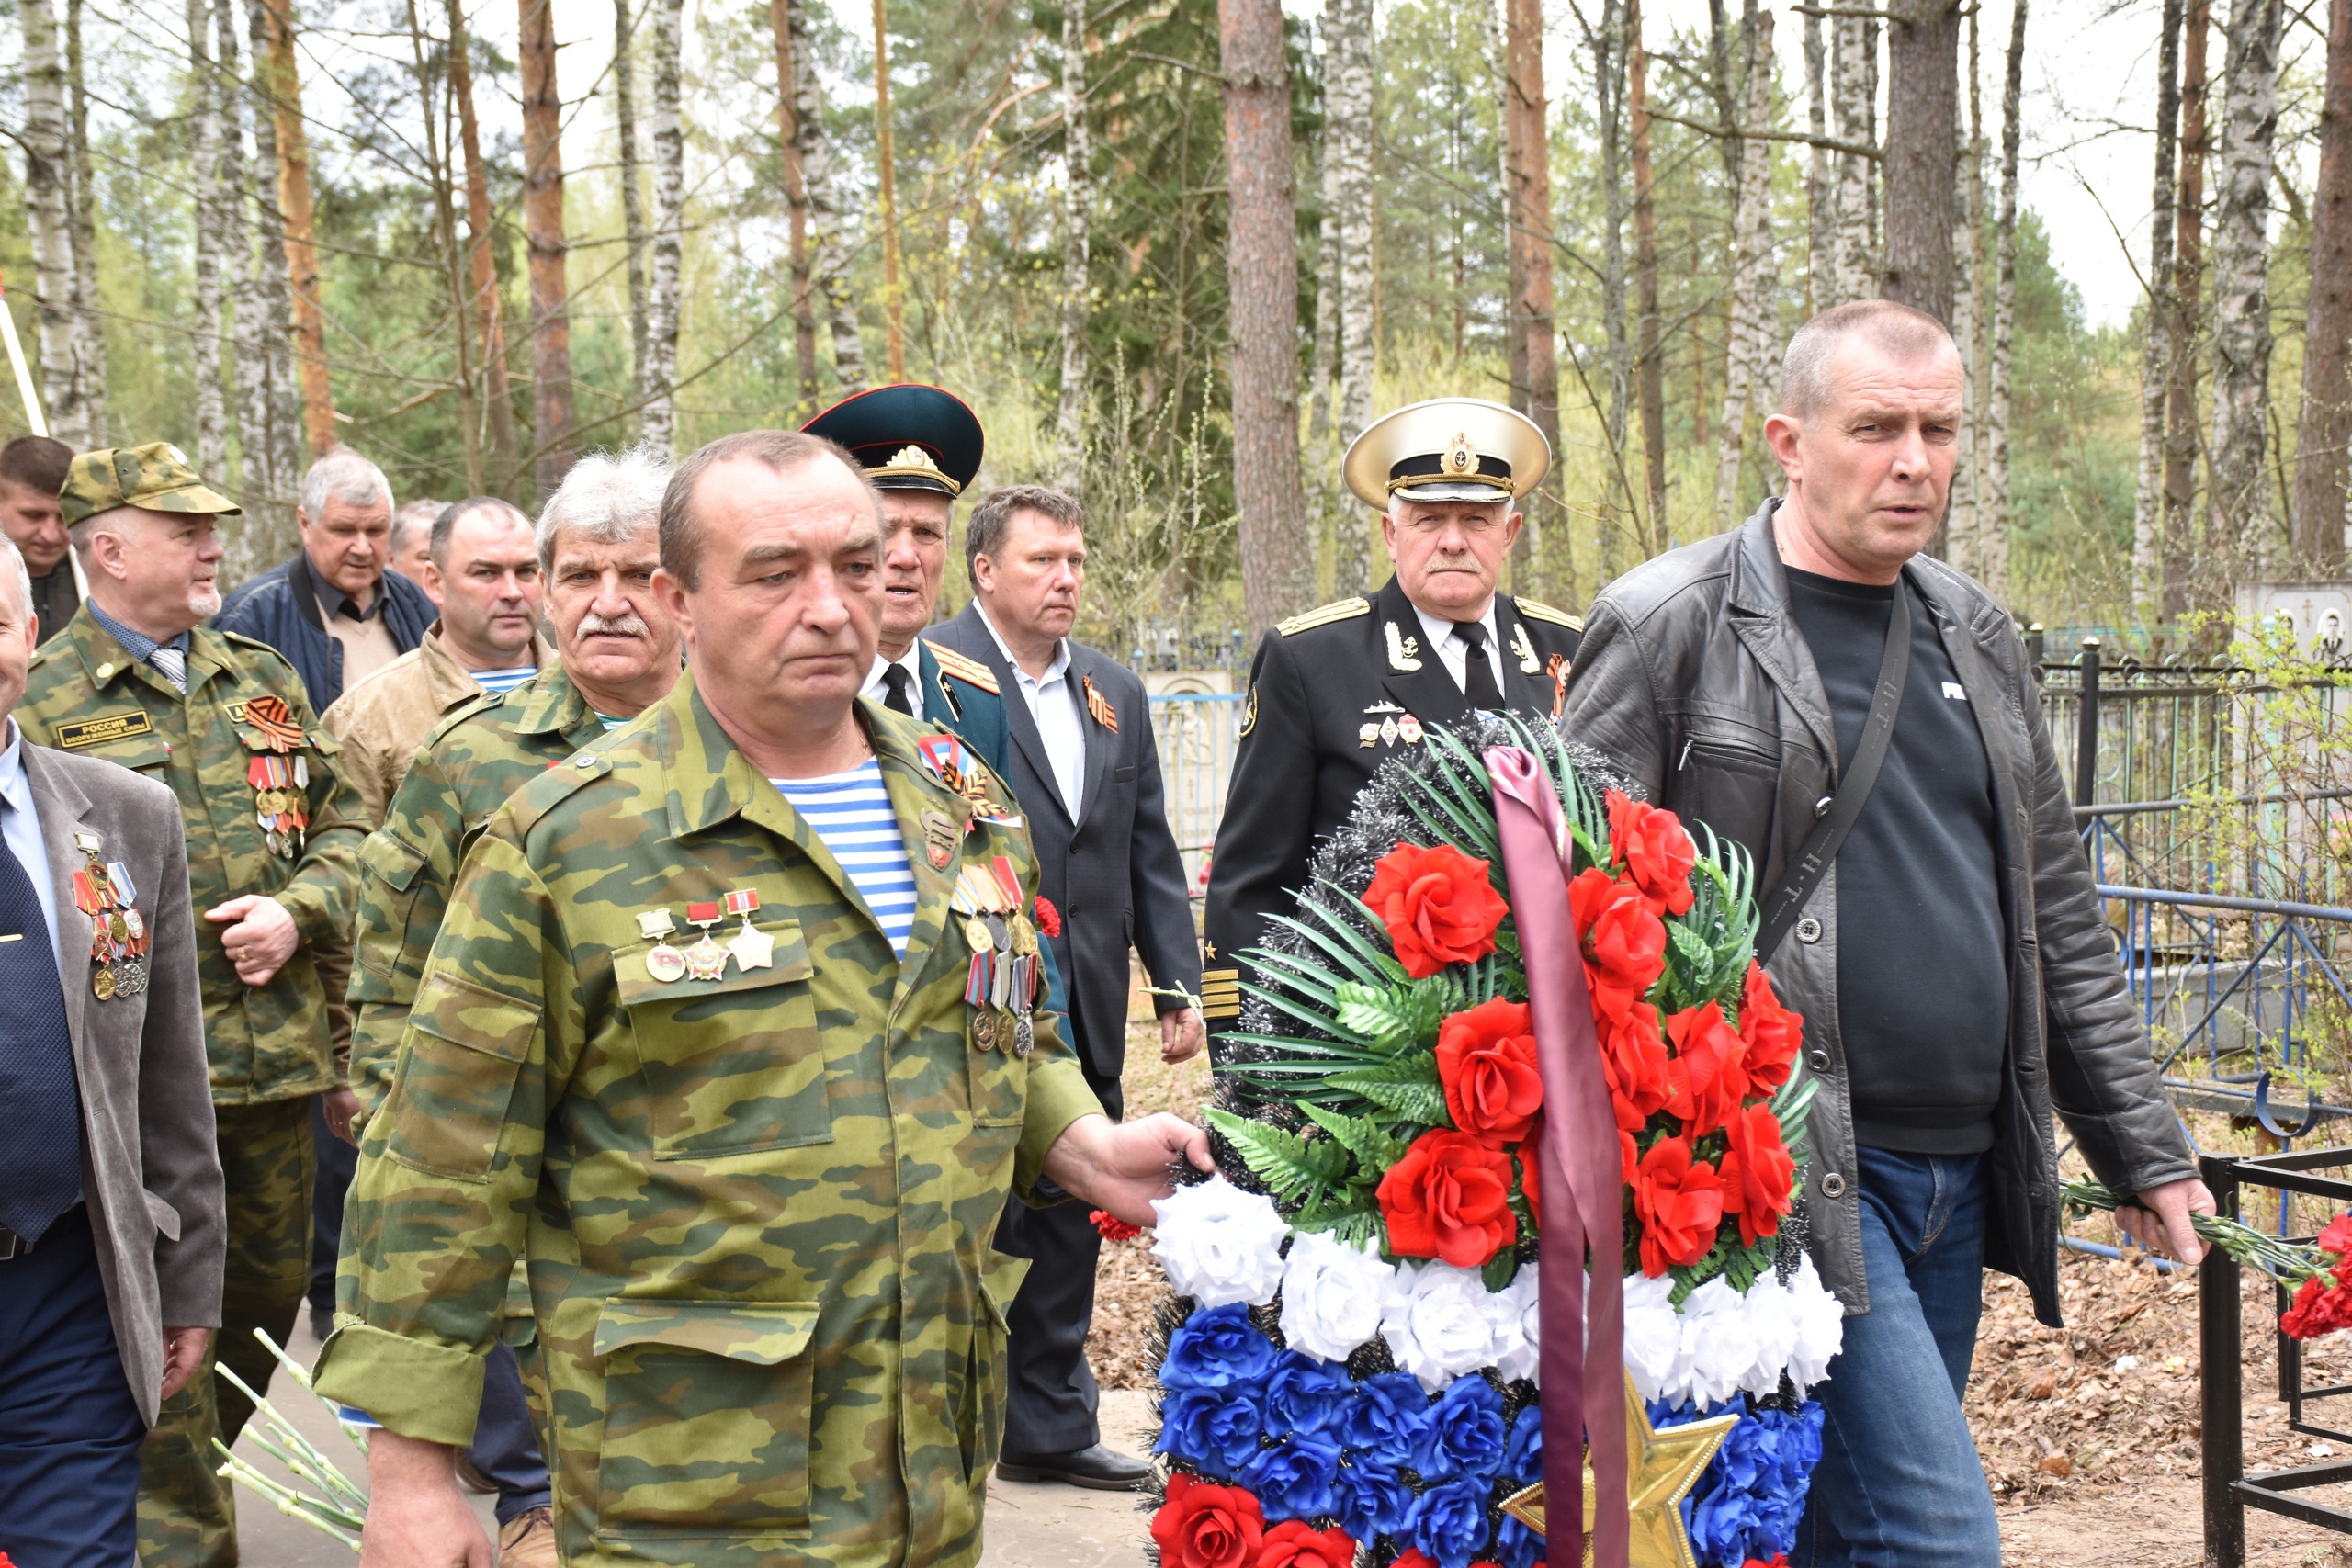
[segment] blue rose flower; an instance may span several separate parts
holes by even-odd
[[[1490,1487],[1503,1460],[1506,1439],[1501,1397],[1482,1377],[1467,1376],[1455,1380],[1433,1406],[1414,1466],[1430,1482],[1460,1478]]]
[[[1496,1544],[1492,1557],[1498,1568],[1531,1568],[1544,1558],[1544,1540],[1514,1517],[1505,1516],[1497,1531]]]
[[[1168,1391],[1161,1403],[1161,1428],[1154,1446],[1155,1450],[1196,1465],[1204,1464],[1208,1448],[1204,1431],[1205,1419],[1218,1407],[1216,1396],[1199,1391],[1180,1389]]]
[[[1248,1472],[1245,1483],[1258,1497],[1269,1525],[1288,1518],[1310,1519],[1331,1515],[1336,1511],[1334,1483],[1340,1468],[1340,1451],[1337,1444],[1320,1434],[1298,1433],[1273,1447],[1259,1450]]]
[[[1355,1384],[1343,1369],[1329,1362],[1294,1351],[1284,1351],[1264,1393],[1268,1434],[1278,1438],[1292,1432],[1329,1432],[1337,1427],[1354,1396]]]
[[[1162,1432],[1156,1449],[1188,1461],[1210,1476],[1230,1481],[1240,1477],[1258,1455],[1263,1426],[1263,1409],[1251,1391],[1243,1389],[1218,1391],[1182,1389],[1170,1391],[1163,1400]]]
[[[1823,1412],[1817,1402],[1808,1402],[1797,1412],[1752,1408],[1745,1399],[1736,1399],[1706,1410],[1670,1410],[1654,1404],[1653,1424],[1676,1425],[1709,1415],[1736,1414],[1741,1416],[1682,1506],[1695,1551],[1703,1561],[1736,1562],[1769,1559],[1793,1550],[1812,1472],[1820,1460]]]
[[[1356,1397],[1350,1403],[1341,1420],[1340,1438],[1350,1451],[1376,1464],[1396,1470],[1413,1463],[1430,1416],[1431,1400],[1409,1373],[1391,1372],[1372,1377],[1356,1385]]]
[[[1489,1535],[1486,1517],[1490,1488],[1471,1481],[1456,1479],[1428,1488],[1415,1500],[1399,1540],[1417,1548],[1442,1568],[1464,1568],[1481,1554]]]
[[[1340,1471],[1337,1479],[1339,1504],[1337,1515],[1351,1537],[1366,1544],[1381,1534],[1399,1534],[1404,1529],[1416,1495],[1396,1470],[1358,1459]]]
[[[1503,1461],[1503,1472],[1524,1487],[1543,1479],[1543,1427],[1540,1405],[1531,1404],[1521,1411],[1512,1425]]]
[[[1274,1369],[1277,1353],[1272,1344],[1250,1323],[1246,1304],[1236,1303],[1197,1312],[1173,1333],[1160,1374],[1162,1384],[1170,1388],[1221,1390],[1238,1386],[1252,1389],[1262,1383]]]

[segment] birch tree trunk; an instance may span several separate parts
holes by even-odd
[[[1880,158],[1866,161],[1867,205],[1867,253],[1871,273],[1866,296],[1875,297],[1881,292],[1885,262],[1884,209],[1881,179],[1885,171],[1886,143],[1882,141],[1876,112],[1882,62],[1881,25],[1878,15],[1866,13],[1863,19],[1864,109],[1864,144],[1879,149]]]
[[[2176,320],[2169,305],[2173,290],[2174,248],[2173,219],[2176,201],[2176,140],[2179,113],[2179,41],[2184,21],[2184,0],[2165,0],[2160,20],[2159,73],[2148,280],[2149,302],[2142,355],[2140,449],[2135,491],[2133,570],[2135,601],[2152,619],[2160,598],[2167,377],[2171,354],[2169,337]]]
[[[65,37],[69,113],[68,122],[71,179],[71,237],[74,260],[76,360],[82,370],[84,394],[94,445],[107,439],[107,394],[108,378],[98,283],[95,217],[95,176],[90,146],[82,31],[83,0],[66,0]]]
[[[2352,443],[2352,0],[2332,0],[2328,28],[2325,81],[2320,127],[2321,153],[2314,197],[2304,370],[2292,507],[2298,571],[2318,579],[2341,575],[2346,556],[2346,491],[2352,473],[2346,452]]]
[[[791,6],[795,127],[808,197],[814,240],[812,263],[818,288],[825,299],[839,395],[847,396],[866,389],[866,372],[854,300],[847,287],[847,253],[842,232],[842,208],[834,175],[834,151],[823,127],[821,96],[815,64],[814,41],[807,6],[795,0]]]
[[[1837,222],[1835,288],[1821,304],[1834,306],[1875,294],[1877,265],[1871,240],[1871,195],[1868,178],[1871,160],[1854,151],[1837,154]],[[1871,145],[1874,141],[1863,18],[1848,13],[1834,18],[1834,96],[1838,140],[1850,148]]]
[[[895,159],[890,96],[890,71],[886,0],[872,0],[875,46],[876,163],[882,237],[883,292],[886,320],[886,365],[890,383],[904,381],[904,320],[899,225],[896,196]]]
[[[808,236],[809,203],[797,127],[796,44],[793,15],[801,0],[771,0],[771,19],[778,77],[779,148],[789,218],[789,255],[794,291],[792,310],[801,400],[805,413],[816,412],[819,395],[813,276]]]
[[[2195,469],[2198,446],[2198,355],[2203,270],[2202,220],[2205,163],[2208,151],[2207,49],[2210,28],[2210,0],[2189,0],[2181,52],[2181,120],[2179,196],[2175,216],[2176,249],[2167,366],[2163,525],[2160,547],[2163,585],[2160,610],[2163,620],[2175,623],[2188,607],[2194,557]]]
[[[1087,17],[1085,0],[1064,0],[1063,85],[1065,129],[1065,218],[1061,344],[1061,380],[1057,415],[1057,454],[1061,488],[1076,492],[1084,476],[1085,414],[1088,386],[1087,335],[1091,312],[1091,283],[1089,261],[1091,151],[1086,114]]]
[[[1973,575],[1979,508],[1976,494],[1977,426],[1967,414],[1973,408],[1982,368],[1977,356],[1977,308],[1973,273],[1965,264],[1979,215],[1970,199],[1973,191],[1965,168],[1976,147],[1974,126],[1965,124],[1957,139],[1960,157],[1955,168],[1954,222],[1951,247],[1955,262],[1951,332],[1961,357],[1962,375],[1962,418],[1945,516],[1930,547],[1932,553]],[[1976,18],[1973,7],[1966,22],[1973,36]],[[1975,51],[1971,43],[1970,62],[1975,63]]]
[[[36,277],[42,400],[51,435],[79,449],[92,446],[92,430],[76,310],[77,282],[73,252],[65,77],[55,16],[49,0],[21,0],[20,15],[25,125],[18,139],[26,152],[28,218]]]
[[[642,176],[635,107],[635,75],[630,0],[615,0],[616,45],[613,66],[619,169],[627,252],[626,265],[629,307],[632,384],[636,400],[644,398],[648,353],[649,291],[646,266],[647,229],[643,208]],[[642,435],[642,412],[632,423]]]
[[[1289,85],[1281,0],[1219,0],[1220,50],[1229,199],[1228,264],[1235,491],[1246,619],[1252,638],[1315,601],[1316,580],[1312,536],[1297,525],[1303,504],[1299,480],[1296,389],[1296,265]]]
[[[1825,266],[1834,271],[1835,190],[1827,149],[1821,144],[1828,136],[1824,28],[1818,7],[1812,7],[1804,17],[1804,54],[1808,130],[1815,143],[1809,149],[1806,192],[1807,232],[1806,295],[1809,315],[1827,307],[1833,282],[1825,274]]]
[[[266,83],[272,113],[279,208],[285,218],[285,249],[305,433],[313,459],[338,445],[324,345],[308,158],[294,47],[291,0],[266,0],[268,54],[262,79]]]
[[[1890,87],[1885,172],[1887,195],[1883,297],[1924,310],[1949,324],[1953,321],[1955,185],[1958,146],[1954,123],[1960,16],[1953,0],[1897,0],[1889,29]]]
[[[480,332],[483,404],[490,457],[490,481],[492,493],[510,494],[516,478],[514,431],[506,381],[502,311],[492,249],[492,214],[471,89],[469,39],[465,28],[461,0],[447,0],[448,90],[458,110],[469,227],[469,302]]]
[[[1609,357],[1610,400],[1606,413],[1606,431],[1612,452],[1623,452],[1632,390],[1632,350],[1628,331],[1623,231],[1625,214],[1621,134],[1623,0],[1603,0],[1599,35],[1595,41],[1596,98],[1603,193],[1602,260],[1602,314]],[[1534,57],[1530,68],[1541,87],[1543,35],[1540,6],[1530,0],[1513,0],[1532,9],[1533,26],[1526,46]],[[1539,231],[1546,284],[1550,283],[1551,243],[1547,175],[1545,222]],[[1542,167],[1548,172],[1548,141],[1544,138],[1547,123],[1540,111],[1534,122]],[[1559,444],[1555,429],[1551,436],[1555,452]]]
[[[654,225],[651,244],[651,275],[648,300],[646,353],[639,370],[640,439],[667,457],[675,446],[674,381],[680,325],[684,182],[680,70],[683,0],[655,0],[653,53]]]
[[[1771,143],[1758,135],[1745,136],[1736,220],[1737,244],[1724,391],[1718,436],[1718,455],[1714,493],[1715,520],[1718,530],[1736,519],[1746,421],[1764,336],[1773,262],[1767,209]],[[1770,129],[1773,15],[1761,10],[1756,17],[1755,67],[1750,73],[1743,130],[1759,132]]]
[[[479,494],[487,490],[482,451],[484,420],[479,394],[473,338],[467,325],[475,302],[465,254],[458,236],[456,212],[462,198],[455,162],[458,157],[454,99],[445,51],[428,31],[416,0],[407,0],[405,9],[411,50],[411,67],[418,100],[426,202],[437,259],[449,302],[454,372],[448,384],[454,392],[466,494]]]
[[[1647,88],[1647,56],[1643,39],[1640,0],[1627,0],[1628,101],[1635,238],[1635,275],[1639,318],[1637,332],[1637,382],[1645,461],[1645,516],[1644,555],[1656,555],[1668,547],[1666,444],[1658,268]],[[1604,563],[1602,581],[1613,581],[1612,563]]]
[[[2237,582],[2258,579],[2269,568],[2274,521],[2267,438],[2267,375],[2272,344],[2267,288],[2269,186],[2272,178],[2283,11],[2282,0],[2233,0],[2228,22],[2220,163],[2215,193],[2213,290],[2215,372],[2209,456],[2210,483],[2202,587],[2212,608],[2224,609]]]
[[[1513,590],[1577,601],[1575,559],[1556,457],[1561,446],[1553,250],[1553,212],[1549,186],[1548,109],[1543,61],[1544,18],[1541,0],[1506,0],[1504,129],[1507,162],[1507,244],[1517,250],[1521,293],[1510,302],[1508,327],[1522,344],[1524,381],[1520,406],[1541,431],[1556,457],[1543,484],[1522,500],[1528,525],[1514,561]],[[1623,197],[1618,186],[1613,101],[1605,44],[1600,53],[1606,217],[1604,260],[1604,315],[1610,317],[1612,384],[1621,375],[1616,360],[1626,352],[1622,247],[1616,238]],[[1622,385],[1613,389],[1608,417],[1611,449],[1623,447],[1624,394]],[[1615,506],[1603,506],[1602,537],[1618,533]],[[1619,18],[1615,0],[1604,4],[1603,38]]]
[[[525,212],[532,316],[533,410],[536,490],[542,502],[559,487],[573,463],[573,393],[570,350],[563,176],[560,144],[561,109],[551,0],[519,0],[518,45],[524,137]]]
[[[1984,448],[1986,455],[1978,579],[1997,600],[2007,603],[2010,520],[2009,427],[2013,389],[2013,355],[2018,246],[2018,196],[2021,123],[2021,88],[2029,0],[2013,0],[2012,29],[2007,56],[2003,99],[2002,154],[1991,349],[1990,387]]]
[[[224,396],[228,369],[221,341],[220,86],[211,59],[211,0],[186,0],[185,23],[189,43],[191,140],[190,199],[193,233],[192,279],[194,389],[197,455],[198,470],[218,484],[227,482]]]
[[[1373,183],[1374,16],[1371,0],[1334,0],[1337,20],[1327,58],[1327,155],[1336,171],[1339,288],[1338,292],[1339,445],[1344,450],[1372,421],[1375,375],[1374,219],[1378,198]],[[1372,585],[1370,537],[1365,515],[1343,494],[1335,533],[1333,593],[1340,595],[1363,592]],[[1222,0],[1228,12],[1255,8],[1262,0]],[[1235,100],[1227,94],[1228,124]]]
[[[234,0],[213,0],[217,104],[220,129],[219,199],[215,213],[223,271],[220,348],[220,367],[235,395],[228,419],[237,441],[239,458],[235,494],[245,513],[230,539],[222,575],[234,570],[243,577],[274,561],[260,552],[269,532],[269,416],[271,380],[264,321],[266,310],[256,282],[265,270],[256,258],[254,226],[249,205],[244,130],[246,102]]]
[[[1309,484],[1321,489],[1327,460],[1331,457],[1333,379],[1337,372],[1340,328],[1339,270],[1339,199],[1337,163],[1331,152],[1332,138],[1328,119],[1321,161],[1322,211],[1318,222],[1318,244],[1313,353],[1309,389],[1308,446]]]

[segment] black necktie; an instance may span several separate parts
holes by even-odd
[[[910,696],[912,679],[907,669],[901,664],[892,662],[886,665],[883,677],[886,689],[885,706],[912,717],[914,712]]]
[[[1468,649],[1464,691],[1470,705],[1478,709],[1499,712],[1504,708],[1503,697],[1494,675],[1492,664],[1487,653],[1487,632],[1482,621],[1455,623],[1454,634]]]
[[[83,1122],[57,956],[34,885],[15,853],[0,842],[0,1124],[10,1131],[0,1142],[0,1224],[29,1241],[37,1240],[55,1219],[82,1197]]]

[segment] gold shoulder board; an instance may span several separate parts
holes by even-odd
[[[1371,608],[1370,600],[1361,596],[1351,596],[1301,614],[1279,623],[1277,629],[1281,635],[1286,637],[1323,626],[1367,615]]]
[[[993,694],[999,694],[1000,689],[996,676],[989,667],[954,649],[926,639],[925,644],[935,659],[943,673]]]
[[[1584,623],[1580,617],[1570,615],[1548,604],[1520,596],[1513,600],[1521,615],[1558,625],[1580,632],[1584,629]]]

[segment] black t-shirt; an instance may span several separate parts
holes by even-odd
[[[48,575],[29,578],[33,597],[33,607],[38,619],[38,641],[43,644],[62,632],[80,604],[71,560],[62,558]]]
[[[1907,680],[1888,753],[1869,799],[1837,856],[1837,920],[1838,1013],[1858,1144],[1924,1154],[1969,1154],[1989,1149],[2005,1056],[2009,1002],[1996,807],[1983,739],[1927,604],[1908,582],[1913,644]],[[1851,582],[1789,568],[1790,604],[1826,687],[1842,762],[1850,762],[1868,716],[1885,646],[1894,588]]]

